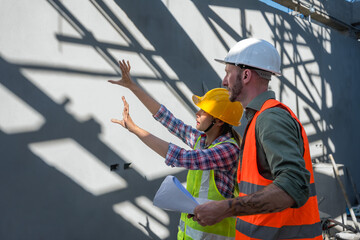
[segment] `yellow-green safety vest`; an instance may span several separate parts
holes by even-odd
[[[187,217],[188,213],[182,213],[181,216],[178,231],[177,240],[235,240],[235,232],[236,218],[226,218],[214,225],[203,227],[191,218]],[[187,189],[200,204],[212,200],[225,200],[225,197],[221,195],[216,185],[214,174],[214,170],[189,170],[187,176]],[[208,146],[211,148],[217,145],[225,142],[229,142],[238,145],[232,137],[231,139]],[[200,149],[199,144],[201,136],[199,136],[193,150]]]

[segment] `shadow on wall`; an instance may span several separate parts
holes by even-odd
[[[115,162],[121,165],[126,162],[99,138],[101,131],[101,124],[94,118],[81,122],[64,109],[73,99],[68,99],[59,105],[25,76],[21,70],[30,70],[54,74],[65,73],[73,73],[85,76],[98,76],[104,79],[119,77],[119,70],[110,50],[135,52],[158,74],[157,78],[167,83],[168,87],[195,113],[196,110],[176,84],[164,71],[154,59],[154,55],[161,56],[184,84],[196,94],[203,94],[203,81],[211,89],[220,85],[220,79],[188,35],[162,2],[141,0],[125,1],[115,1],[154,47],[154,51],[145,49],[114,13],[117,9],[112,9],[103,1],[90,1],[108,22],[112,26],[126,36],[128,46],[106,43],[97,40],[61,1],[47,0],[54,10],[77,31],[78,37],[57,34],[56,39],[63,44],[91,46],[109,65],[116,73],[100,72],[81,69],[12,62],[0,57],[1,85],[44,117],[46,122],[36,131],[11,134],[0,130],[1,178],[3,193],[0,201],[1,211],[5,220],[0,225],[0,237],[4,239],[109,239],[175,239],[179,214],[170,212],[160,217],[144,206],[147,200],[152,199],[162,179],[148,180],[133,169],[118,172],[127,187],[104,193],[92,194],[90,190],[86,191],[86,182],[68,177],[60,171],[56,161],[67,148],[57,150],[46,148],[55,160],[45,163],[40,154],[36,154],[36,143],[48,142],[66,139],[64,146],[74,146],[89,154],[85,155],[101,160],[104,166],[109,166]],[[305,112],[309,121],[303,124],[315,126],[315,131],[309,135],[310,142],[322,141],[328,149],[327,140],[334,130],[328,126],[333,125],[331,111],[323,102],[318,106],[317,98],[325,99],[324,90],[326,83],[333,73],[319,64],[319,73],[314,77],[320,80],[322,89],[316,90],[317,83],[313,83],[313,71],[307,69],[306,64],[318,63],[329,56],[318,47],[330,39],[315,38],[311,28],[302,28],[288,16],[283,17],[275,10],[255,1],[233,1],[219,2],[221,7],[239,8],[241,13],[241,34],[237,33],[219,16],[210,7],[212,1],[192,1],[225,49],[230,49],[215,25],[214,21],[233,39],[237,41],[252,35],[252,25],[248,23],[245,17],[245,9],[262,10],[262,16],[273,31],[274,40],[281,52],[285,70],[294,70],[295,81],[281,77],[278,95],[286,104],[287,91],[293,92],[296,99],[296,107],[302,109],[302,103],[307,104],[311,110]],[[300,43],[293,40],[299,37],[307,39],[307,47],[314,57],[310,60],[301,58]],[[147,217],[141,222],[136,222],[122,214],[125,210],[134,215],[144,212]],[[175,174],[181,182],[185,181],[186,171]],[[166,229],[161,237],[154,229],[154,225],[159,229]],[[322,119],[328,125],[323,128],[316,127]],[[268,14],[274,14],[279,21],[272,22]],[[243,125],[237,129],[242,133],[246,124],[243,119]],[[290,43],[294,52],[286,52]],[[314,112],[319,115],[326,119],[314,118]],[[78,168],[89,170],[84,164]],[[148,77],[139,75],[134,80]],[[291,36],[287,41],[285,36]],[[291,25],[291,30],[286,24]],[[297,114],[303,113],[298,110]]]
[[[58,105],[45,94],[27,80],[20,72],[20,68],[1,59],[0,64],[0,72],[6,72],[8,81],[2,81],[5,87],[18,96],[29,105],[44,116],[46,116],[46,123],[36,132],[12,134],[0,133],[1,149],[1,159],[0,163],[3,194],[1,200],[2,211],[8,221],[2,223],[0,234],[5,239],[21,239],[31,237],[38,239],[44,238],[61,239],[120,239],[123,235],[136,239],[144,239],[144,233],[130,223],[119,216],[113,209],[116,204],[123,202],[128,202],[135,208],[139,208],[146,212],[136,199],[142,195],[152,199],[162,179],[151,181],[146,179],[133,170],[121,171],[121,176],[127,183],[127,188],[121,190],[95,196],[58,170],[56,165],[47,164],[29,149],[29,145],[35,142],[50,142],[57,139],[71,139],[98,159],[102,160],[107,167],[116,161],[122,165],[124,161],[97,137],[101,130],[99,124],[92,119],[86,122],[79,122],[66,112],[63,105]],[[176,222],[178,217],[176,214],[169,213],[170,222]],[[184,173],[180,173],[176,176],[182,180],[186,179]],[[149,224],[143,227],[150,232]],[[173,232],[177,231],[167,226]]]

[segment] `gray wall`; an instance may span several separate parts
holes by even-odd
[[[337,162],[345,165],[356,183],[360,182],[358,154],[359,108],[360,43],[335,31],[276,10],[258,1],[191,1],[177,0],[151,1],[147,0],[115,1],[26,0],[10,1],[0,0],[0,169],[1,187],[0,210],[1,214],[0,239],[150,239],[175,239],[179,214],[160,210],[152,206],[153,196],[166,175],[173,174],[185,183],[186,171],[165,166],[162,159],[124,129],[110,122],[111,117],[121,118],[122,105],[121,96],[125,95],[130,105],[130,112],[135,122],[164,139],[183,146],[181,142],[171,135],[156,122],[136,98],[128,90],[107,83],[107,79],[120,79],[117,59],[130,59],[134,79],[149,93],[187,123],[194,124],[196,107],[191,102],[191,94],[203,95],[205,85],[208,89],[220,86],[225,67],[212,59],[224,57],[231,46],[241,39],[252,36],[265,39],[274,44],[281,55],[283,76],[272,80],[271,87],[276,93],[278,99],[289,105],[301,120],[308,134],[313,158],[319,162],[328,162],[328,154],[332,153]],[[316,187],[324,194],[339,186],[327,184],[333,177],[322,174]],[[326,211],[337,206],[329,206],[325,197],[319,208],[337,218],[342,212]],[[116,163],[121,166],[118,172],[110,172],[109,166]],[[132,169],[122,169],[123,163],[131,163]],[[350,201],[355,202],[353,191],[349,187]],[[244,122],[238,131],[243,133]]]

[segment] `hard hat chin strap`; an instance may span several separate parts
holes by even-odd
[[[214,125],[215,123],[215,119],[213,119],[213,120],[209,127],[204,131],[205,133],[211,129]]]

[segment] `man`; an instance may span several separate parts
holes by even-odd
[[[221,201],[213,201],[195,207],[193,219],[203,226],[211,225],[228,217],[237,217],[236,232],[236,239],[321,239],[321,228],[308,141],[304,130],[298,119],[287,106],[275,100],[275,93],[268,90],[268,85],[272,75],[280,75],[280,57],[276,49],[267,41],[250,38],[238,42],[229,52],[224,60],[216,60],[226,64],[225,70],[226,74],[223,80],[223,85],[228,88],[231,101],[240,101],[245,109],[245,115],[248,120],[241,149],[242,153],[239,164],[238,171],[239,197]]]

